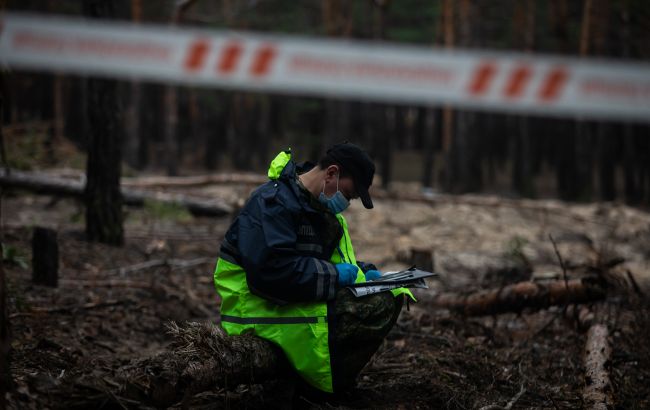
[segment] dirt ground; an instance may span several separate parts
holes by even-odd
[[[432,306],[433,294],[444,291],[469,292],[524,280],[551,280],[563,277],[549,234],[554,238],[571,277],[587,276],[618,257],[617,269],[605,271],[612,289],[606,301],[589,305],[596,318],[609,326],[613,353],[609,367],[617,409],[650,409],[650,307],[642,296],[650,293],[650,213],[618,204],[571,205],[553,201],[505,200],[482,197],[437,197],[432,203],[388,199],[376,200],[376,209],[367,212],[357,203],[346,212],[358,259],[376,263],[383,271],[408,267],[412,248],[432,250],[440,280],[429,282],[429,289],[416,291],[419,301],[405,309],[382,347],[361,374],[354,393],[336,401],[321,402],[305,397],[292,397],[290,382],[272,381],[205,392],[192,399],[191,408],[419,408],[474,409],[490,405],[505,406],[522,390],[512,408],[558,409],[583,407],[585,329],[571,312],[573,307],[559,306],[537,312],[527,311],[484,318],[468,318]],[[211,280],[220,241],[231,220],[192,217],[181,210],[156,208],[128,209],[125,247],[117,248],[83,241],[83,208],[74,201],[17,193],[3,198],[4,241],[13,252],[4,265],[8,280],[14,390],[9,399],[11,409],[74,408],[142,408],[147,406],[120,396],[119,368],[131,360],[161,352],[170,341],[164,327],[168,321],[219,321],[219,301]],[[58,231],[60,259],[59,287],[51,288],[31,284],[31,233],[34,226],[48,226]],[[218,196],[232,203],[241,202],[251,188],[234,186],[210,186],[183,190],[196,196]],[[629,270],[640,290],[636,292],[624,273]]]

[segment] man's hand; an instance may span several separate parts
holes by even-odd
[[[377,270],[369,270],[365,272],[365,276],[367,281],[372,281],[381,277],[381,272]]]
[[[340,263],[335,265],[338,272],[338,282],[340,286],[347,286],[355,283],[357,276],[358,266],[346,263]]]

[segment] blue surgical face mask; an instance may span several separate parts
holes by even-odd
[[[341,213],[348,208],[350,203],[347,199],[338,189],[339,176],[337,174],[337,191],[332,197],[328,197],[324,194],[324,190],[325,186],[323,184],[323,190],[319,196],[319,201],[326,206],[335,214]]]

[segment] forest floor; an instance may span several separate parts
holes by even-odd
[[[586,276],[610,260],[620,259],[608,281],[619,283],[604,301],[589,306],[598,319],[609,326],[613,353],[609,367],[617,409],[650,409],[650,307],[619,273],[629,270],[647,296],[650,288],[650,212],[616,204],[567,204],[556,201],[509,200],[472,196],[440,197],[429,203],[389,199],[376,200],[375,210],[367,211],[356,203],[346,213],[358,259],[376,263],[383,271],[409,267],[409,253],[413,248],[433,250],[436,270],[442,279],[429,282],[430,289],[416,291],[419,302],[405,309],[382,347],[363,371],[353,394],[336,402],[320,402],[304,397],[293,398],[274,382],[243,385],[202,393],[191,400],[191,408],[316,408],[430,408],[473,409],[493,404],[504,407],[523,389],[512,408],[581,408],[583,403],[585,330],[567,306],[480,318],[469,318],[431,306],[434,293],[443,291],[470,292],[530,279],[544,281],[563,277],[549,234],[554,238],[571,277]],[[10,251],[4,266],[8,281],[12,342],[11,369],[15,387],[10,396],[10,409],[73,408],[140,408],[146,406],[120,396],[119,369],[131,360],[156,354],[171,341],[164,325],[170,321],[218,322],[219,301],[211,279],[221,239],[231,219],[196,218],[179,209],[150,204],[143,209],[129,209],[126,221],[126,244],[122,249],[84,241],[82,207],[72,200],[17,193],[3,198],[4,241]],[[55,289],[31,284],[31,231],[35,225],[57,229],[60,255],[59,285]],[[251,187],[217,185],[178,191],[203,197],[218,196],[233,204],[244,199]]]

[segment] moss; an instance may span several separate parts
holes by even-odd
[[[192,220],[192,216],[188,210],[183,206],[179,204],[172,204],[149,200],[145,200],[144,207],[144,211],[147,216],[154,219],[171,220],[181,222],[186,222]]]
[[[1,244],[2,252],[2,259],[4,263],[17,266],[23,269],[28,269],[27,257],[24,252],[17,248],[13,246],[5,244]]]

